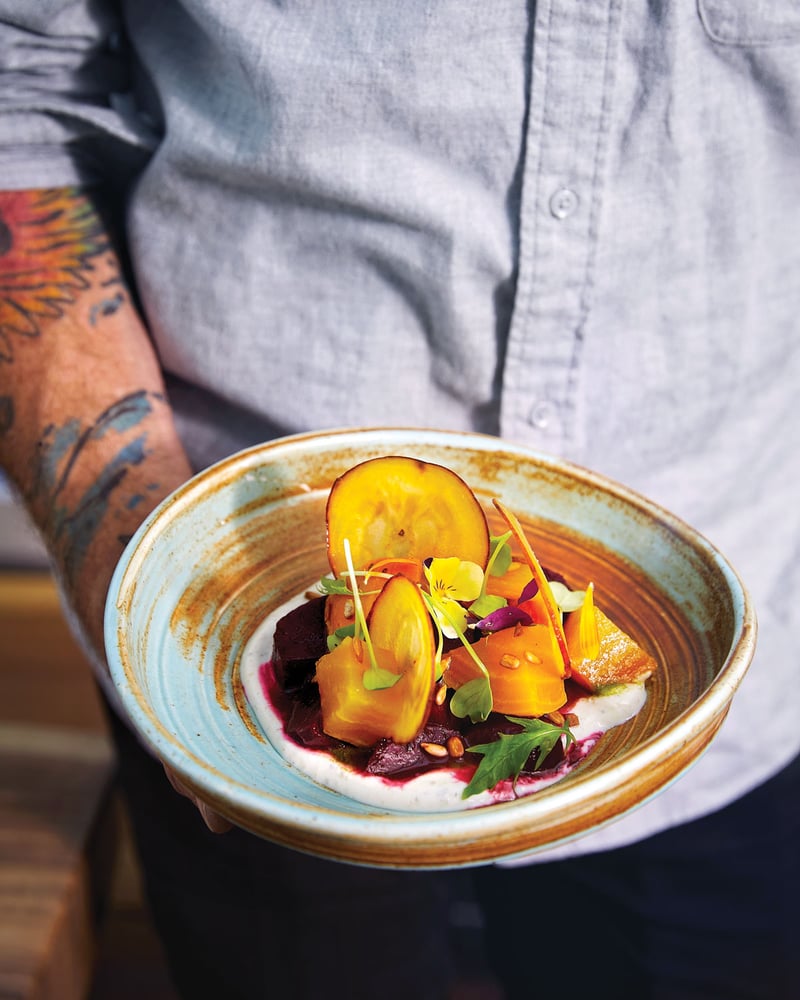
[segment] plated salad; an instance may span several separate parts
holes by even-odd
[[[326,504],[327,553],[330,570],[315,592],[301,595],[267,623],[272,655],[245,663],[242,676],[249,701],[272,742],[280,741],[282,755],[323,784],[375,805],[428,809],[470,808],[527,794],[560,778],[580,764],[604,731],[634,715],[646,701],[645,683],[655,669],[655,660],[600,610],[591,580],[573,590],[554,568],[542,568],[517,517],[498,498],[492,501],[503,531],[492,535],[484,508],[465,481],[446,467],[403,456],[387,456],[359,463],[334,481]]]

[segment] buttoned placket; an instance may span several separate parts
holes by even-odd
[[[580,3],[569,0],[540,0],[536,3],[520,222],[520,246],[516,294],[503,377],[501,429],[505,436],[543,450],[576,456],[583,438],[576,396],[582,343],[591,304],[592,276],[604,179],[605,157],[613,91],[614,66],[621,14],[621,0]]]

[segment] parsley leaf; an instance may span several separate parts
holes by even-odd
[[[575,739],[566,724],[561,727],[539,720],[507,716],[510,721],[523,727],[523,732],[512,734],[501,733],[495,742],[468,747],[469,752],[481,754],[482,759],[473,777],[462,793],[462,799],[492,788],[502,780],[511,778],[515,783],[531,753],[538,749],[536,768],[540,766],[561,737],[565,737],[568,745]]]

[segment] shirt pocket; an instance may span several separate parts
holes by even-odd
[[[800,43],[800,0],[697,0],[699,16],[707,34],[717,43],[736,46],[774,46]]]

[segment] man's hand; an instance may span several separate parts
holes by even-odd
[[[214,833],[224,833],[232,829],[232,824],[222,816],[213,810],[187,787],[170,768],[164,765],[165,773],[174,790],[179,794],[187,798],[196,806],[209,830]]]

